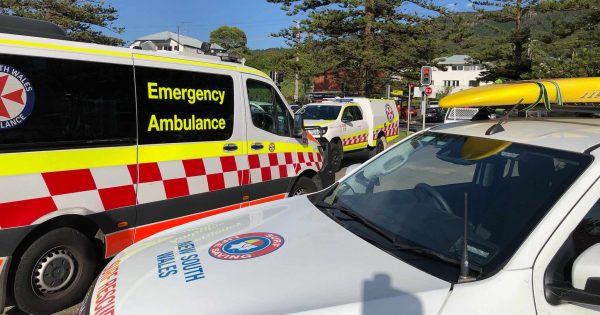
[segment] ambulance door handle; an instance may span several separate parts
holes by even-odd
[[[226,151],[231,152],[236,151],[238,150],[238,146],[236,144],[230,143],[229,144],[225,144],[223,148],[225,152]]]
[[[253,143],[251,144],[251,148],[254,150],[262,150],[264,147],[265,146],[261,143],[260,143],[256,142],[258,143]]]

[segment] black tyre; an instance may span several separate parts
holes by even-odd
[[[336,142],[331,143],[329,151],[328,161],[330,169],[334,172],[340,171],[342,162],[343,156],[343,147],[341,142],[340,141],[336,141]]]
[[[35,314],[47,314],[59,311],[80,302],[88,289],[95,275],[96,267],[96,255],[91,242],[85,235],[72,228],[60,228],[51,231],[35,241],[27,248],[19,260],[14,277],[14,294],[17,307],[25,312]]]
[[[317,191],[317,186],[313,180],[307,177],[300,177],[296,182],[290,193],[290,196],[295,196],[307,194],[312,193]]]
[[[369,154],[369,158],[371,158],[384,151],[387,143],[385,137],[383,136],[379,136],[377,139],[375,147],[371,148],[370,149]]]

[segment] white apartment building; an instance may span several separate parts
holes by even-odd
[[[479,78],[483,69],[481,64],[473,61],[469,55],[454,55],[447,57],[439,58],[438,60],[440,65],[446,66],[447,71],[443,71],[434,67],[432,74],[432,82],[433,94],[443,93],[447,91],[451,93],[477,86],[492,83],[488,82],[480,81]]]
[[[187,36],[167,31],[157,33],[143,36],[135,40],[130,46],[130,48],[137,48],[139,49],[144,42],[152,42],[159,51],[176,51],[191,54],[209,54],[216,55],[220,53],[226,53],[226,49],[217,44],[212,44]]]

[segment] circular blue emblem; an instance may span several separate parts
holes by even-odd
[[[224,253],[233,254],[244,254],[253,253],[257,252],[266,248],[271,244],[271,240],[265,237],[259,236],[251,236],[231,241],[225,244],[222,249]]]
[[[209,250],[210,255],[216,258],[224,260],[237,260],[253,258],[269,254],[284,245],[284,239],[280,235],[272,233],[257,232],[251,233],[236,235],[222,240],[214,244]]]
[[[35,95],[33,87],[28,78],[19,70],[7,65],[0,65],[0,130],[9,129],[17,126],[24,122],[29,117],[33,110],[35,101]]]

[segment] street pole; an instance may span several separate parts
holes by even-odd
[[[410,91],[410,84],[409,86],[408,105],[406,113],[407,113],[407,137],[410,133],[410,115],[411,99],[411,95],[412,91]]]
[[[426,109],[428,101],[428,96],[429,95],[425,94],[423,103],[422,104],[422,108],[421,113],[422,111],[422,130],[426,129],[425,128],[426,123],[425,121]]]
[[[296,21],[296,32],[295,36],[296,40],[296,66],[295,81],[294,98],[294,102],[297,103],[299,98],[299,76],[298,72],[299,60],[299,54],[297,50],[299,48],[297,47],[299,40],[299,21]]]

